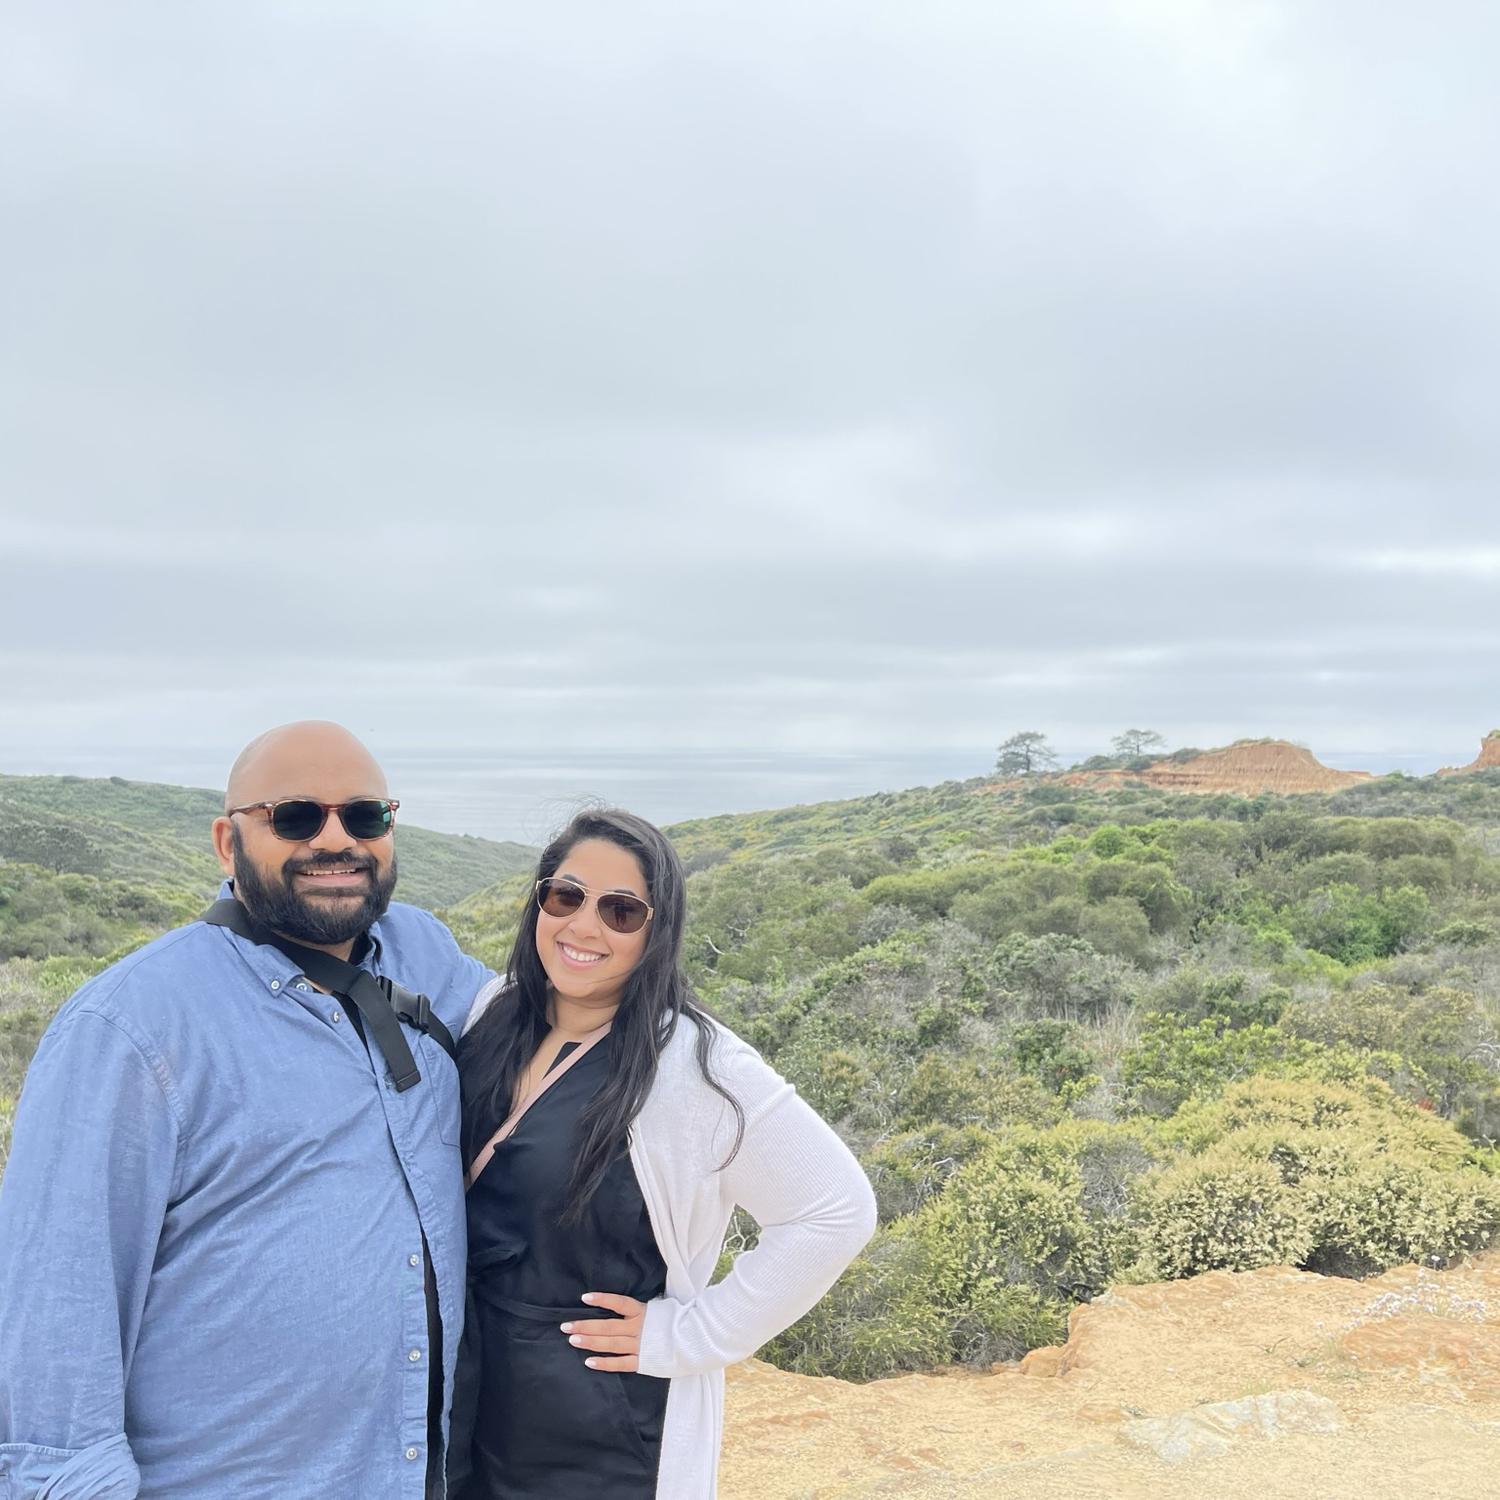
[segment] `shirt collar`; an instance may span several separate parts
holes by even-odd
[[[274,993],[279,993],[303,977],[302,971],[293,960],[272,945],[255,943],[240,937],[226,928],[220,928],[224,938],[230,942],[262,984]],[[377,930],[379,920],[369,928],[367,949],[358,966],[377,976],[381,975],[382,945]],[[227,878],[221,882],[217,899],[234,899],[233,882]]]

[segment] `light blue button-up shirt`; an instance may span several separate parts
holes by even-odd
[[[423,1081],[397,1094],[377,1046],[368,1052],[337,997],[317,992],[282,953],[197,922],[158,939],[83,986],[60,1011],[38,1047],[20,1100],[0,1197],[0,1496],[5,1500],[263,1500],[422,1500],[427,1463],[428,1357],[422,1238],[430,1249],[444,1328],[443,1359],[449,1393],[463,1307],[465,1237],[456,1068],[432,1039],[407,1032]],[[366,967],[427,995],[455,1038],[490,970],[464,954],[434,916],[396,903],[374,927]]]

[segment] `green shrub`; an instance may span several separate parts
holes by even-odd
[[[1143,1268],[1156,1275],[1181,1275],[1223,1264],[1236,1268],[1285,1261],[1325,1273],[1365,1276],[1414,1259],[1440,1265],[1493,1243],[1500,1226],[1500,1182],[1473,1167],[1469,1147],[1452,1125],[1412,1106],[1375,1078],[1350,1086],[1325,1081],[1256,1078],[1235,1086],[1219,1101],[1189,1105],[1161,1130],[1162,1137],[1189,1153],[1160,1176],[1145,1182],[1135,1205],[1142,1226]]]
[[[43,1033],[63,1001],[87,979],[100,970],[108,960],[73,956],[42,959],[14,959],[0,963],[0,1175],[6,1163],[15,1108],[29,1062]]]
[[[1140,977],[1118,958],[1101,954],[1083,939],[1059,934],[1032,936],[1016,933],[995,946],[989,967],[993,986],[989,1011],[1022,1019],[1054,1019],[1069,1022],[1097,1020],[1114,1007],[1128,1005],[1133,1000]]]
[[[1346,1047],[1330,1047],[1285,1033],[1278,1027],[1255,1024],[1233,1029],[1220,1019],[1210,1017],[1193,1026],[1183,1026],[1177,1017],[1151,1011],[1145,1016],[1137,1046],[1124,1056],[1123,1073],[1133,1107],[1148,1113],[1168,1115],[1195,1096],[1217,1094],[1225,1085],[1256,1073],[1350,1081],[1363,1077],[1375,1066],[1399,1066],[1399,1059],[1355,1052]]]
[[[1445,924],[1432,935],[1434,943],[1465,947],[1482,947],[1495,943],[1500,934],[1494,925],[1486,921],[1459,918]]]
[[[803,1096],[813,1108],[830,1121],[838,1122],[848,1118],[874,1085],[875,1075],[871,1066],[856,1053],[843,1049],[824,1050],[818,1049],[798,1068],[795,1059],[783,1059],[783,1065]]]
[[[933,1122],[881,1139],[862,1160],[876,1194],[879,1216],[882,1223],[914,1212],[940,1191],[955,1170],[981,1151],[992,1140],[992,1132],[981,1125],[957,1126],[941,1122]],[[1047,1124],[1053,1121],[1045,1119],[1034,1123]]]
[[[958,1316],[933,1290],[927,1242],[912,1219],[901,1219],[881,1230],[825,1297],[798,1322],[763,1346],[761,1357],[788,1371],[861,1381],[953,1363]]]
[[[918,1216],[933,1245],[932,1260],[939,1283],[959,1301],[991,1282],[1030,1287],[1043,1295],[1071,1300],[1092,1295],[1109,1283],[1131,1229],[1126,1215],[1115,1210],[1111,1195],[1099,1193],[1097,1181],[1092,1201],[1086,1201],[1080,1158],[1102,1139],[1140,1136],[1126,1127],[1071,1120],[1044,1132],[1019,1129],[1008,1133],[954,1174],[942,1194]],[[1142,1170],[1150,1158],[1144,1155],[1125,1170]]]
[[[1048,1297],[1030,1287],[984,1279],[971,1290],[967,1302],[958,1310],[948,1333],[953,1359],[960,1363],[982,1368],[1001,1361],[1015,1361],[1033,1348],[1064,1342],[1068,1324],[1068,1304],[1057,1298]]]
[[[202,895],[74,873],[60,873],[0,860],[0,960],[16,958],[44,960],[50,957],[98,957],[135,948],[167,928],[192,919],[205,903]]]
[[[993,859],[985,858],[947,866],[878,877],[864,886],[863,895],[872,905],[886,903],[904,906],[925,916],[945,916],[958,897],[991,884],[999,875],[999,866]]]
[[[1305,1263],[1309,1269],[1333,1274],[1365,1276],[1411,1261],[1445,1267],[1464,1255],[1500,1245],[1500,1181],[1480,1173],[1447,1170],[1430,1159],[1414,1155],[1398,1157],[1364,1144],[1341,1171],[1329,1175],[1308,1192],[1310,1215],[1315,1224],[1316,1243]]]
[[[1094,855],[1106,860],[1116,858],[1126,853],[1132,846],[1132,841],[1126,831],[1117,824],[1105,824],[1096,829],[1087,841],[1087,846]]]
[[[1200,1157],[1183,1158],[1144,1185],[1136,1200],[1140,1239],[1140,1259],[1133,1274],[1142,1279],[1170,1279],[1218,1269],[1245,1270],[1268,1265],[1300,1263],[1311,1247],[1312,1237],[1305,1215],[1273,1164],[1248,1160],[1232,1146],[1221,1146]]]
[[[1036,1080],[1054,1095],[1070,1084],[1077,1084],[1094,1072],[1094,1056],[1086,1044],[1086,1034],[1076,1025],[1056,1020],[1042,1020],[1019,1024],[1011,1033],[1011,1050],[1018,1070]]]
[[[1076,930],[1080,936],[1099,952],[1111,954],[1137,965],[1146,965],[1152,956],[1152,933],[1150,921],[1138,902],[1125,895],[1111,896],[1100,903],[1084,907],[1078,918]]]
[[[1000,1132],[933,1124],[881,1143],[868,1159],[886,1213],[913,1210],[887,1223],[849,1274],[804,1322],[773,1343],[767,1355],[789,1368],[859,1379],[957,1361],[985,1364],[1061,1338],[1068,1307],[1116,1281],[1180,1277],[1212,1270],[1287,1264],[1342,1274],[1368,1274],[1413,1258],[1440,1264],[1494,1244],[1500,1232],[1500,1156],[1483,1163],[1452,1125],[1410,1105],[1380,1080],[1357,1074],[1349,1084],[1323,1077],[1253,1077],[1231,1084],[1218,1099],[1194,1101],[1161,1126],[1065,1120],[1046,1129],[1013,1127]]]
[[[1291,995],[1284,987],[1265,984],[1260,977],[1239,968],[1222,973],[1190,961],[1153,983],[1148,1000],[1152,1010],[1172,1013],[1184,1024],[1196,1024],[1208,1018],[1219,1020],[1234,1028],[1252,1024],[1271,1026],[1278,1022]]]
[[[1366,1076],[1342,1083],[1333,1079],[1256,1076],[1231,1085],[1218,1098],[1193,1100],[1159,1128],[1162,1139],[1189,1152],[1200,1152],[1232,1135],[1269,1128],[1328,1133],[1350,1132],[1379,1149],[1410,1150],[1456,1166],[1466,1146],[1452,1126],[1400,1098],[1383,1079]]]
[[[1500,1097],[1500,1079],[1481,1060],[1483,1045],[1494,1037],[1494,1025],[1473,993],[1453,986],[1409,988],[1389,983],[1367,983],[1290,1004],[1282,1019],[1282,1028],[1289,1036],[1308,1038],[1329,1046],[1344,1046],[1399,1056],[1410,1094],[1427,1100],[1444,1115],[1453,1115],[1462,1101],[1473,1107]]]
[[[993,1131],[1015,1124],[1052,1124],[1061,1114],[1060,1108],[1035,1078],[1007,1073],[974,1057],[932,1052],[920,1059],[899,1096],[900,1128],[909,1129],[940,1122],[953,1126],[980,1126]]]
[[[1046,1131],[1017,1127],[998,1136],[931,1135],[882,1150],[875,1160],[914,1168],[948,1145],[965,1158],[947,1165],[947,1186],[926,1195],[916,1211],[885,1226],[843,1279],[803,1321],[767,1346],[766,1356],[787,1369],[862,1379],[944,1363],[988,1364],[1063,1337],[1069,1305],[1102,1289],[1132,1254],[1134,1228],[1126,1208],[1132,1182],[1157,1160],[1136,1128],[1068,1120]]]
[[[1333,884],[1310,893],[1285,913],[1288,929],[1299,941],[1348,965],[1361,964],[1399,951],[1426,929],[1430,903],[1426,892],[1413,884],[1375,894],[1363,893],[1356,885]]]

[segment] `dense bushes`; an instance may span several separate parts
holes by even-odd
[[[1151,1012],[1145,1016],[1138,1045],[1124,1058],[1122,1074],[1132,1105],[1146,1113],[1169,1113],[1190,1099],[1255,1074],[1327,1078],[1354,1081],[1372,1068],[1399,1069],[1399,1059],[1389,1054],[1374,1056],[1345,1047],[1328,1047],[1291,1034],[1276,1026],[1256,1022],[1236,1028],[1219,1017],[1207,1017],[1190,1026],[1171,1014]]]
[[[1082,1158],[1108,1127],[1071,1122],[1043,1131],[1023,1127],[991,1140],[952,1173],[945,1187],[914,1212],[885,1226],[852,1270],[807,1318],[772,1343],[766,1355],[789,1368],[861,1379],[953,1361],[980,1364],[1017,1357],[1027,1349],[1060,1338],[1072,1300],[1101,1290],[1118,1255],[1115,1242],[1124,1218],[1109,1195],[1088,1195]]]
[[[1245,1270],[1271,1264],[1298,1264],[1310,1249],[1306,1228],[1275,1168],[1227,1145],[1200,1157],[1185,1158],[1159,1177],[1141,1195],[1136,1207],[1141,1221],[1142,1258],[1138,1265],[1141,1279],[1175,1278],[1214,1269]]]
[[[82,955],[94,958],[139,945],[164,929],[190,919],[205,904],[196,896],[77,873],[58,873],[33,866],[0,862],[0,959]]]
[[[1101,793],[1048,781],[997,793],[976,782],[685,824],[672,831],[690,869],[686,969],[708,1005],[763,1052],[841,1132],[869,1170],[881,1209],[876,1241],[824,1303],[767,1351],[788,1366],[861,1378],[959,1360],[984,1363],[1060,1337],[1069,1307],[1112,1282],[1284,1261],[1327,1272],[1363,1275],[1408,1258],[1442,1262],[1493,1243],[1500,1224],[1500,862],[1500,773],[1467,778],[1383,779],[1328,797],[1178,797],[1137,786]],[[38,954],[0,966],[0,1128],[40,1026],[84,970],[61,972],[48,952],[104,956],[185,914],[161,886],[0,863],[0,954]],[[525,874],[473,894],[444,914],[465,948],[497,966],[506,956],[527,885]],[[52,806],[48,850],[60,865],[72,857]],[[41,836],[17,821],[11,837]]]
[[[745,820],[741,844],[692,878],[692,975],[705,995],[826,1113],[861,1155],[876,1187],[883,1225],[869,1251],[823,1304],[767,1351],[789,1367],[861,1378],[953,1360],[985,1363],[1060,1336],[1069,1306],[1113,1281],[1280,1263],[1361,1275],[1411,1257],[1442,1262],[1488,1244],[1496,1232],[1496,1152],[1482,1144],[1500,1124],[1500,867],[1471,833],[1447,817],[1388,816],[1408,795],[1369,794],[1354,817],[1334,798],[1172,798],[1142,790],[1100,796],[1046,783],[1018,793],[1013,811],[952,788]],[[794,843],[794,831],[841,839],[839,858],[821,869]],[[1500,819],[1500,791],[1481,805]],[[734,820],[719,820],[719,849]]]
[[[1375,893],[1363,892],[1353,883],[1337,883],[1317,888],[1284,910],[1284,925],[1298,941],[1349,966],[1396,953],[1425,929],[1430,910],[1426,892],[1414,884]]]
[[[1182,1162],[1153,1183],[1143,1203],[1140,1271],[1149,1276],[1178,1276],[1221,1267],[1238,1269],[1283,1261],[1326,1272],[1365,1275],[1413,1259],[1441,1265],[1468,1251],[1487,1248],[1500,1232],[1500,1184],[1468,1166],[1464,1139],[1453,1128],[1400,1100],[1385,1086],[1368,1079],[1355,1088],[1328,1083],[1255,1079],[1238,1086],[1213,1106],[1190,1105],[1163,1134],[1190,1149]]]
[[[984,1140],[935,1134],[922,1143],[908,1140],[899,1155],[933,1174],[909,1211],[887,1223],[854,1269],[809,1318],[776,1340],[768,1355],[789,1368],[861,1379],[943,1361],[986,1364],[1060,1337],[1069,1307],[1114,1283],[1283,1264],[1363,1276],[1412,1260],[1439,1265],[1500,1242],[1500,1180],[1469,1165],[1465,1141],[1452,1126],[1403,1103],[1384,1083],[1252,1078],[1232,1087],[1214,1104],[1192,1103],[1163,1124],[1065,1121],[1049,1128],[1017,1127]],[[888,1180],[889,1149],[877,1155],[877,1184]]]

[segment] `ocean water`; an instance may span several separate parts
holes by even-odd
[[[432,829],[541,844],[584,802],[596,799],[623,805],[658,823],[864,795],[984,775],[993,767],[994,747],[977,745],[970,750],[950,748],[808,754],[779,751],[575,751],[571,749],[497,752],[409,750],[381,754],[393,795],[402,800],[402,819]],[[7,748],[0,744],[0,773],[112,776],[218,789],[238,747],[97,746]],[[1462,764],[1473,753],[1326,751],[1319,758],[1337,768],[1424,775],[1442,764]],[[1061,750],[1064,765],[1092,752]]]
[[[596,799],[627,807],[660,824],[722,813],[762,810],[982,775],[993,762],[982,750],[972,757],[950,752],[888,756],[822,755],[792,756],[773,752],[697,753],[665,750],[656,752],[385,757],[391,787],[402,786],[403,812],[423,826],[538,844],[545,841],[583,803]]]
[[[583,802],[601,800],[625,806],[658,823],[862,795],[982,775],[993,765],[993,748],[980,746],[971,753],[948,749],[870,754],[791,754],[776,751],[688,752],[678,750],[598,752],[536,750],[531,752],[425,751],[385,752],[381,756],[392,794],[402,801],[401,819],[433,829],[537,844],[545,841]],[[0,748],[0,773],[120,777],[218,789],[238,748],[116,747]]]

